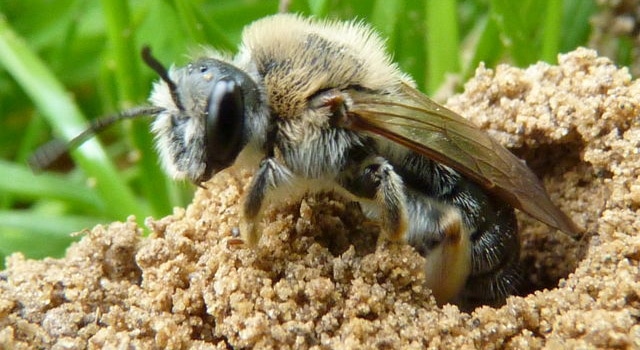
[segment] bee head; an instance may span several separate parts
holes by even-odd
[[[158,72],[162,80],[155,84],[150,100],[154,106],[162,108],[152,125],[152,131],[156,137],[156,143],[163,165],[170,175],[178,179],[187,179],[199,184],[209,179],[216,173],[230,166],[247,143],[255,129],[252,124],[261,104],[259,89],[253,79],[244,71],[227,62],[212,58],[199,59],[183,67],[171,69],[167,72],[162,66],[145,58],[148,64]]]
[[[54,140],[40,147],[29,159],[30,166],[36,172],[51,168],[57,161],[100,131],[121,120],[138,118],[147,115],[155,115],[152,129],[163,166],[171,176],[177,179],[187,179],[197,184],[206,181],[216,173],[230,166],[247,143],[253,139],[259,141],[265,137],[268,111],[256,82],[244,71],[229,63],[214,58],[204,58],[180,68],[167,70],[151,53],[149,47],[142,49],[142,57],[146,64],[158,73],[161,79],[155,85],[150,99],[152,106],[135,107],[110,116],[97,119],[83,132],[68,142]]]

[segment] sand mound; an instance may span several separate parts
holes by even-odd
[[[525,287],[520,296],[510,297],[502,308],[483,307],[466,314],[454,306],[437,307],[428,289],[423,287],[422,258],[405,244],[376,244],[376,228],[365,221],[358,208],[329,193],[310,196],[296,202],[268,209],[262,240],[255,250],[233,244],[232,230],[238,223],[238,203],[250,174],[234,169],[215,177],[187,209],[176,209],[172,216],[146,222],[153,235],[144,239],[133,220],[95,228],[69,249],[65,258],[30,261],[15,253],[7,260],[7,269],[0,274],[0,346],[11,348],[41,347],[72,348],[80,347],[205,348],[423,348],[429,346],[447,348],[640,347],[640,214],[640,83],[592,51],[582,49],[561,57],[558,67],[540,63],[525,70],[502,66],[493,71],[480,67],[464,93],[451,99],[448,105],[480,125],[526,160],[543,179],[554,200],[579,224],[587,228],[584,238],[576,241],[520,214]]]

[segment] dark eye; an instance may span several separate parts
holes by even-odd
[[[225,168],[231,165],[241,150],[244,144],[242,132],[245,120],[245,110],[243,94],[240,85],[232,80],[221,80],[215,83],[209,99],[206,121],[206,151],[207,157],[206,172],[208,176]]]

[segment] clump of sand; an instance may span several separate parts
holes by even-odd
[[[428,289],[423,286],[422,258],[405,244],[376,243],[377,230],[364,219],[358,208],[331,194],[317,194],[292,203],[271,207],[265,217],[263,239],[255,250],[234,244],[233,230],[238,224],[239,202],[251,174],[233,168],[213,178],[188,207],[159,220],[146,220],[152,235],[144,239],[133,220],[94,228],[69,249],[64,259],[26,260],[19,254],[12,255],[0,277],[0,347],[17,348],[139,347],[144,348],[416,348],[497,348],[640,347],[640,166],[640,82],[591,50],[581,49],[560,57],[558,66],[539,64],[523,70],[500,65],[495,71],[480,67],[462,94],[451,99],[447,105],[468,117],[527,160],[544,181],[554,201],[587,230],[582,240],[574,240],[520,214],[525,289],[500,308],[481,307],[468,314],[451,305],[437,307]]]

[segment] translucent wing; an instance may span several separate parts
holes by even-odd
[[[523,161],[519,159],[487,134],[456,113],[434,102],[424,95],[410,86],[404,85],[400,95],[384,95],[358,91],[348,92],[354,104],[349,110],[342,126],[353,130],[375,134],[393,141],[429,158],[455,169],[514,207],[551,226],[574,236],[583,230],[551,202],[542,184]]]

